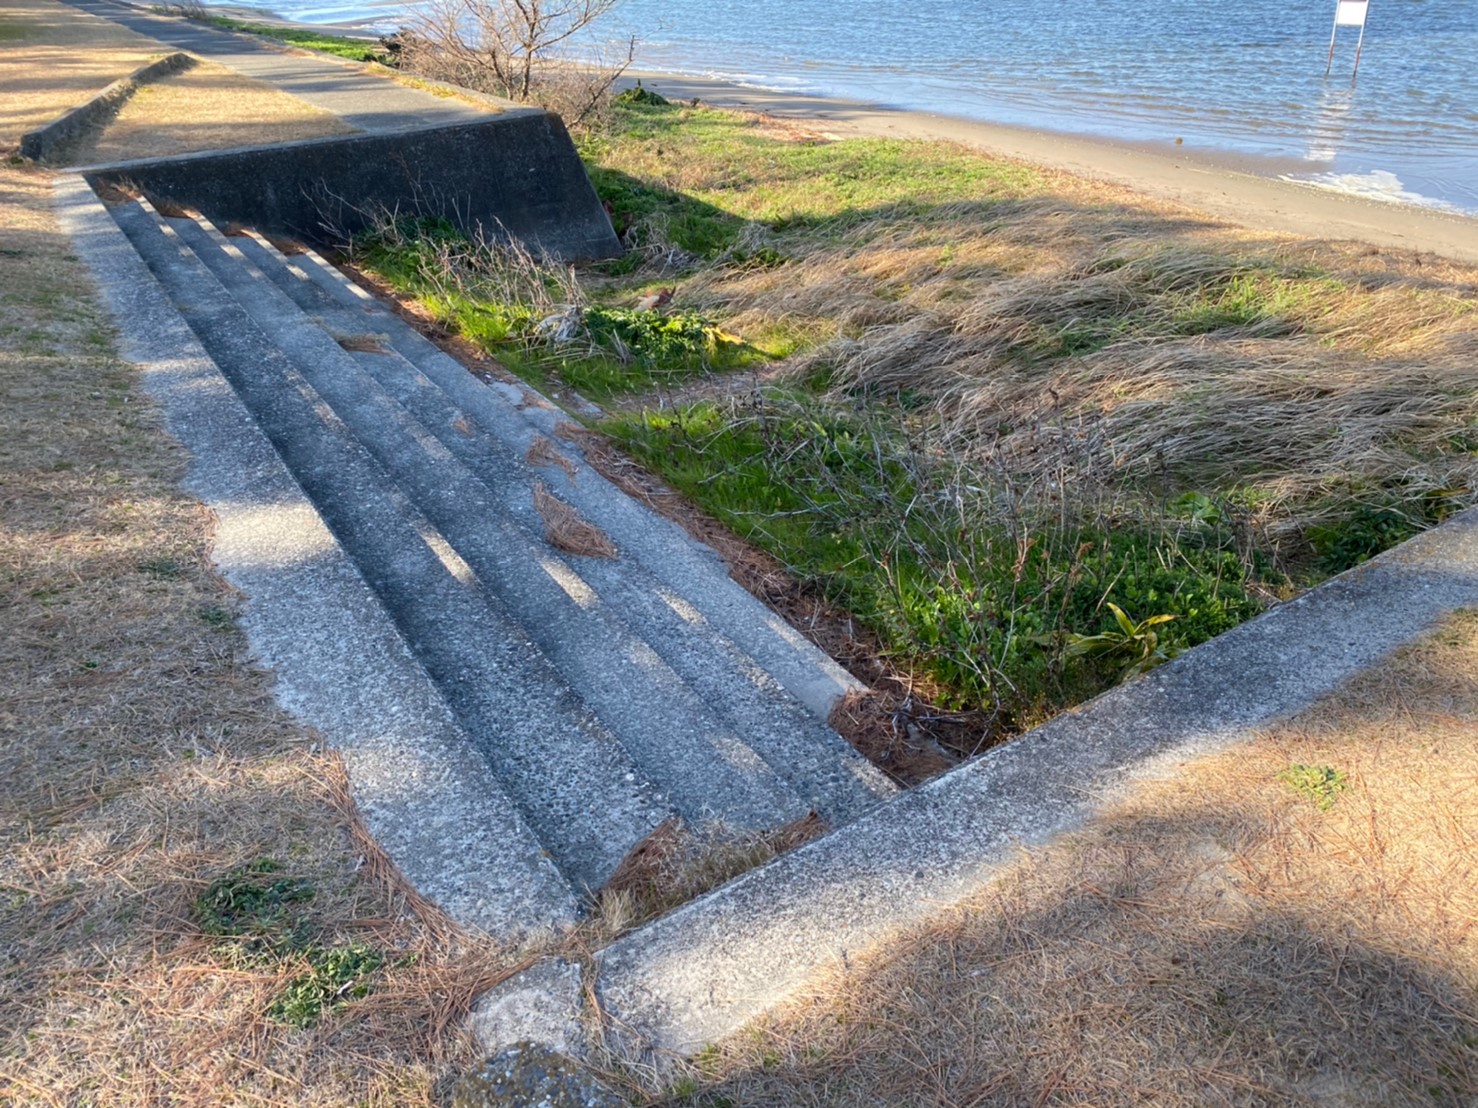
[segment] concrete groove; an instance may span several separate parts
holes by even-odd
[[[825,719],[838,697],[863,686],[777,615],[756,601],[732,579],[716,553],[688,537],[679,527],[636,503],[589,468],[578,449],[561,439],[557,429],[564,415],[515,385],[478,382],[467,370],[370,297],[313,250],[281,259],[289,270],[313,282],[344,308],[363,313],[373,329],[389,335],[390,345],[514,456],[522,458],[535,438],[542,435],[578,469],[578,479],[552,468],[542,475],[555,492],[613,537],[625,555],[639,563],[674,594],[684,597],[709,623],[814,714]],[[276,253],[270,244],[258,243],[264,249]]]
[[[765,671],[644,566],[629,560],[582,559],[578,572],[593,591],[624,618],[711,710],[729,722],[805,803],[835,825],[844,823],[896,791],[883,775],[792,697]],[[354,359],[475,475],[507,514],[535,532],[540,524],[529,494],[530,468],[475,422],[466,420],[450,397],[400,357],[365,352]],[[374,333],[380,320],[343,307],[310,281],[294,275],[277,255],[266,252],[248,236],[233,240],[258,268],[326,328],[345,333]]]
[[[557,676],[518,625],[491,596],[453,577],[389,493],[385,475],[351,436],[333,433],[316,406],[322,402],[291,361],[269,340],[203,264],[138,204],[125,204],[111,212],[245,403],[382,602],[470,735],[479,744],[525,818],[573,884],[598,887],[624,855],[673,812],[664,798],[627,759],[621,746]]]

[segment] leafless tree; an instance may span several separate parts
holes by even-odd
[[[614,7],[618,0],[432,0],[416,7],[402,39],[402,63],[404,68],[521,102],[540,102],[561,112],[572,126],[583,122],[601,105],[615,81],[634,60],[635,40],[625,43],[618,57],[574,65],[567,50],[578,35]]]

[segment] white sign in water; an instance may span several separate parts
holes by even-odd
[[[1358,72],[1369,7],[1369,0],[1336,0],[1336,12],[1330,41],[1325,77],[1329,75],[1332,64],[1339,27],[1359,27],[1359,37],[1357,41],[1352,79]]]

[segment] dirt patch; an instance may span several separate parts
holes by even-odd
[[[1478,721],[1478,614],[1468,613],[1288,722],[1224,754],[1181,763],[1111,806],[1086,830],[1024,858],[986,894],[853,963],[782,1015],[704,1058],[698,1076],[706,1091],[668,1103],[771,1105],[1005,1105],[1075,1103],[1102,1105],[1461,1104],[1478,1098]]]

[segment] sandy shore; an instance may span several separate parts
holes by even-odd
[[[748,88],[709,78],[631,71],[628,84],[639,78],[645,86],[672,99],[700,99],[711,106],[742,108],[809,122],[815,129],[837,137],[875,136],[956,141],[989,152],[1087,177],[1126,185],[1153,197],[1174,201],[1243,226],[1427,252],[1478,265],[1478,219],[1412,206],[1375,201],[1279,179],[1275,174],[1305,168],[1301,163],[1281,164],[1172,148],[1163,150],[1104,139],[1091,139],[851,101]]]
[[[1021,128],[938,114],[898,109],[879,104],[750,88],[711,78],[632,70],[622,84],[629,86],[637,80],[672,99],[699,99],[712,106],[741,108],[804,121],[823,133],[840,137],[873,136],[954,141],[992,153],[1094,179],[1126,185],[1150,196],[1176,202],[1242,226],[1323,238],[1358,240],[1378,246],[1429,252],[1478,265],[1478,218],[1363,198],[1279,179],[1278,174],[1308,171],[1304,163],[1254,159],[1177,147],[1164,148]],[[213,7],[212,13],[331,33],[375,37],[353,23],[309,25],[285,20],[251,7]]]

